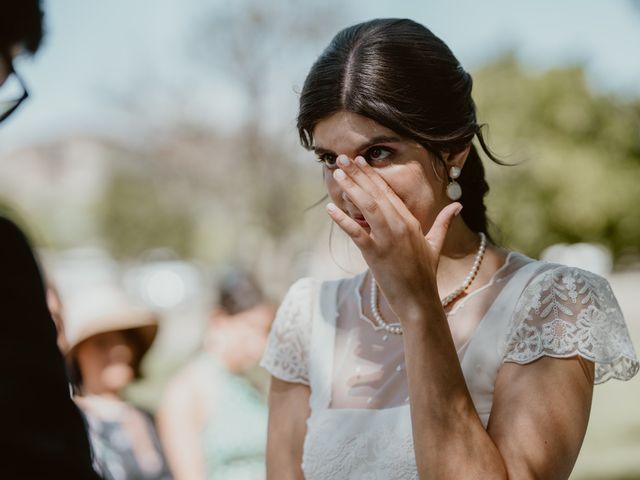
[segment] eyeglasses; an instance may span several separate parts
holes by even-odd
[[[11,57],[7,54],[3,52],[2,57],[8,66],[8,75],[5,81],[0,87],[0,123],[8,118],[20,105],[29,95],[24,82],[15,70],[13,66]]]

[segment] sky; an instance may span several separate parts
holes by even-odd
[[[231,0],[45,0],[47,35],[43,47],[34,58],[19,58],[15,66],[26,80],[31,94],[29,101],[0,129],[0,152],[50,140],[79,132],[123,136],[172,119],[176,104],[183,103],[187,112],[180,113],[223,128],[233,128],[241,119],[238,92],[224,75],[214,73],[198,64],[192,51],[195,30],[204,16],[229,7]],[[629,0],[596,1],[580,0],[515,2],[506,0],[395,0],[343,0],[338,28],[375,17],[410,17],[426,25],[449,45],[464,66],[471,71],[508,50],[514,50],[520,60],[533,68],[544,69],[579,62],[585,65],[593,89],[629,96],[640,96],[640,64],[637,47],[640,43],[640,9]],[[282,118],[295,118],[296,91],[316,53],[307,52],[291,59],[291,68],[284,70],[270,94],[269,106]],[[327,43],[338,29],[331,27],[323,43]],[[130,113],[132,104],[137,105],[134,116]],[[300,2],[311,7],[313,2]]]

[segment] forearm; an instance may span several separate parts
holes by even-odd
[[[306,423],[310,414],[309,405],[310,390],[308,386],[284,381],[272,376],[269,398],[269,421],[267,443],[267,480],[302,480],[304,477],[301,466],[302,462],[304,440],[306,435]]]
[[[282,448],[273,442],[269,442],[266,465],[267,467],[267,479],[290,480],[303,480],[304,476],[301,467],[301,455],[294,451],[277,451]]]
[[[293,422],[286,424],[270,420],[267,444],[267,449],[266,468],[268,480],[302,480],[304,477],[301,467],[302,461],[302,447],[304,436],[302,431],[303,427],[299,422]]]
[[[409,314],[403,319],[405,357],[410,395],[412,423],[417,465],[421,477],[430,479],[469,478],[502,479],[507,477],[503,460],[497,448],[480,421],[466,385],[444,311],[439,303],[434,302],[417,308],[418,314]]]

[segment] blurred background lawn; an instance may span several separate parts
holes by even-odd
[[[320,167],[297,144],[295,121],[297,96],[308,68],[335,32],[346,25],[379,16],[409,17],[423,23],[444,39],[473,76],[480,121],[486,124],[491,148],[513,167],[486,164],[492,190],[487,200],[499,242],[534,257],[551,244],[585,242],[600,244],[610,250],[615,268],[610,278],[638,346],[640,336],[640,214],[640,66],[636,47],[640,44],[640,7],[638,2],[530,2],[414,1],[396,2],[348,0],[310,3],[296,0],[258,1],[153,0],[96,2],[45,2],[48,29],[44,47],[37,57],[16,62],[32,93],[29,103],[0,130],[0,208],[21,221],[41,250],[50,278],[72,289],[79,270],[91,276],[91,266],[109,264],[134,293],[164,313],[160,336],[146,361],[147,379],[130,389],[132,399],[152,409],[166,380],[197,348],[215,290],[215,276],[233,263],[241,263],[254,271],[276,303],[293,280],[305,274],[334,275],[341,270],[330,265],[328,220],[320,208],[308,209],[324,196]],[[640,479],[640,379],[625,383],[613,382],[597,387],[589,433],[572,479]]]

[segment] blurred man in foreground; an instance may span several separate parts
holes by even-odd
[[[0,315],[0,424],[2,428],[0,439],[0,478],[21,479],[43,478],[94,479],[99,478],[92,469],[90,449],[82,417],[71,399],[62,356],[56,344],[56,330],[47,307],[44,283],[34,256],[24,235],[11,221],[0,216]],[[42,39],[42,11],[38,0],[0,0],[0,123],[12,115],[28,96],[25,84],[13,67],[13,60],[18,54],[35,54]]]

